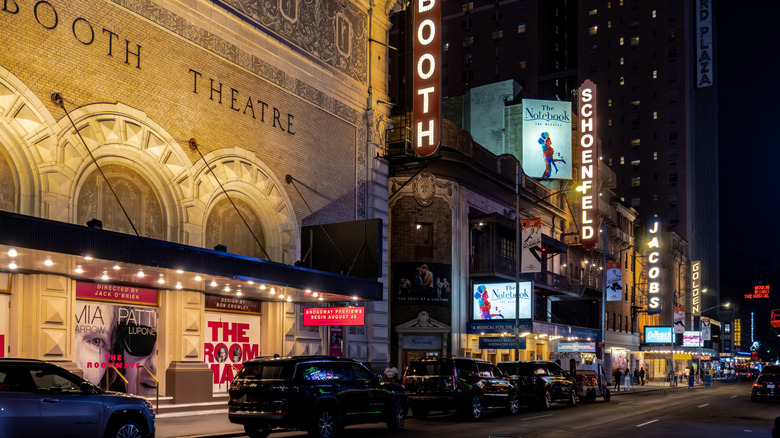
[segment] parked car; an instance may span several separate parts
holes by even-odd
[[[411,361],[405,371],[403,382],[413,414],[416,418],[424,418],[432,411],[446,412],[453,409],[473,420],[479,420],[485,408],[498,408],[505,409],[512,414],[519,412],[519,396],[516,388],[494,364],[482,360],[467,358],[438,358],[432,357],[418,359]]]
[[[345,425],[364,423],[386,422],[389,429],[400,430],[404,427],[408,403],[403,387],[397,383],[383,381],[358,361],[327,356],[295,356],[297,357],[256,358],[245,362],[230,385],[229,392],[228,417],[231,422],[244,425],[245,432],[250,438],[267,437],[275,428],[308,430],[310,436],[320,438],[334,438]]]
[[[764,367],[752,386],[751,393],[751,401],[759,401],[780,400],[780,366],[770,365]]]
[[[517,361],[513,362],[502,362],[497,365],[517,387],[521,402],[531,406],[536,406],[548,410],[554,402],[564,402],[574,407],[578,400],[576,381],[571,375],[563,371],[559,365],[554,362],[542,361]]]
[[[20,437],[95,437],[130,438],[153,437],[155,433],[154,414],[151,404],[143,398],[122,393],[106,392],[78,376],[56,365],[41,360],[0,358],[0,434],[3,438]]]

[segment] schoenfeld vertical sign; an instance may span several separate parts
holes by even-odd
[[[582,216],[580,236],[580,243],[586,248],[592,248],[596,245],[598,238],[596,231],[598,224],[598,189],[597,180],[598,176],[596,114],[596,86],[591,80],[585,80],[579,89],[579,125],[580,185],[577,189],[581,194],[581,204]]]
[[[440,27],[441,17],[441,0],[417,0],[414,6],[414,28],[413,103],[413,143],[415,152],[421,156],[428,156],[435,153],[441,142],[441,31]]]

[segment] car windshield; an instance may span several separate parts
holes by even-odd
[[[245,363],[243,367],[238,374],[238,378],[252,378],[262,380],[284,380],[293,378],[294,366],[292,362],[259,362],[257,363]]]
[[[524,375],[529,376],[533,374],[534,369],[533,364],[529,363],[499,363],[498,366],[504,373],[511,376],[514,375]]]
[[[424,376],[453,375],[452,363],[449,361],[414,361],[409,364],[407,375],[412,376]]]

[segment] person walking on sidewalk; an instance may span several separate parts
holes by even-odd
[[[630,392],[631,390],[632,378],[632,374],[629,368],[626,369],[625,378],[625,390]]]
[[[614,379],[615,383],[613,389],[616,391],[620,391],[621,382],[622,378],[622,374],[620,368],[616,368],[615,372],[614,373]]]
[[[640,384],[640,385],[644,386],[645,384],[645,373],[646,375],[645,368],[643,367],[641,367],[639,372]]]

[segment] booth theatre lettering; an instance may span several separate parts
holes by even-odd
[[[33,19],[44,29],[50,31],[70,31],[75,40],[86,46],[97,45],[104,48],[106,55],[113,58],[124,59],[124,63],[141,70],[141,52],[142,46],[127,39],[121,37],[116,33],[100,26],[96,27],[88,20],[81,17],[72,18],[60,14],[53,4],[44,0],[35,2],[32,7],[31,14]],[[2,0],[2,12],[14,15],[27,12],[23,10],[30,4],[19,0]]]
[[[282,114],[281,110],[264,101],[242,93],[237,89],[225,86],[215,78],[204,78],[201,72],[189,69],[193,82],[193,94],[208,95],[210,100],[227,107],[231,110],[238,112],[271,126],[291,135],[295,135],[294,126],[294,117],[291,113]]]

